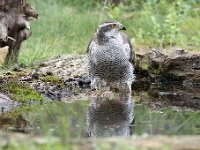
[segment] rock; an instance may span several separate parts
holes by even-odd
[[[19,104],[17,102],[13,101],[8,97],[5,95],[1,93],[0,94],[0,115],[2,113],[10,110],[14,107],[18,106]]]
[[[40,67],[40,71],[45,75],[50,74],[58,77],[64,80],[69,80],[67,79],[74,78],[84,76],[88,76],[87,65],[87,57],[84,55],[80,55],[82,56],[64,56],[61,58],[53,60],[52,60],[42,63],[46,65],[43,65],[43,67]]]
[[[91,79],[90,81],[89,77],[83,77],[79,79],[78,82],[79,86],[83,88],[89,88],[90,87]]]

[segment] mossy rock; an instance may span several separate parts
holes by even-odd
[[[29,87],[30,86],[25,85],[21,85],[17,83],[13,82],[7,83],[3,83],[5,84],[0,85],[0,91],[2,91],[2,92],[7,94],[11,99],[17,101],[21,103],[33,101],[43,101],[44,99],[41,95]]]
[[[55,76],[49,75],[42,77],[39,79],[44,82],[48,82],[56,84],[59,84],[63,82],[61,79]]]

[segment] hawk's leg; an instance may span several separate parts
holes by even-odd
[[[92,78],[91,81],[91,88],[92,90],[96,90],[98,92],[98,96],[100,96],[101,97],[105,91],[107,87],[106,85],[107,85],[105,81],[104,81],[99,78]]]
[[[91,85],[90,83],[91,90],[96,90],[96,79],[95,78],[91,78]]]
[[[120,82],[120,84],[119,89],[120,87],[119,92],[119,97],[121,101],[128,101],[131,97],[131,91],[132,93],[131,88],[132,81],[127,81],[125,82]]]
[[[94,90],[100,90],[106,88],[106,82],[102,80],[99,78],[92,78],[91,81],[91,89]]]
[[[112,92],[114,95],[113,94],[114,98],[117,98],[119,95],[120,90],[119,86],[120,86],[118,82],[111,82],[113,83],[108,83],[109,88],[110,86],[110,91],[112,91]]]

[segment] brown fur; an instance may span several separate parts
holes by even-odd
[[[13,64],[13,62],[17,64],[18,63],[17,59],[18,59],[19,52],[22,42],[28,38],[31,34],[31,32],[27,30],[26,29],[26,28],[29,23],[28,21],[29,17],[37,18],[38,17],[38,13],[37,12],[30,4],[26,3],[26,0],[1,0],[0,5],[0,30],[5,31],[1,33],[0,34],[0,47],[9,46],[8,54],[7,54],[5,62],[6,66],[9,62],[10,60]],[[12,38],[12,40],[7,38],[10,37]],[[14,56],[12,60],[12,55]],[[6,38],[5,34],[7,34]]]
[[[21,42],[22,44],[22,39],[25,40],[25,38],[20,34],[24,32],[26,27],[27,21],[25,17],[21,15],[16,16],[16,15],[12,13],[8,13],[4,16],[3,20],[5,20],[7,27],[8,31],[7,33],[9,37],[11,37],[17,41],[14,41],[10,39],[9,39],[6,41],[1,42],[1,47],[8,46],[9,46],[9,48],[8,53],[6,57],[5,64],[7,65],[11,58],[12,53],[14,56],[14,63],[17,63],[17,59],[19,51],[19,50],[15,48],[20,48]],[[19,40],[21,41],[18,41]]]

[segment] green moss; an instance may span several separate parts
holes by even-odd
[[[16,101],[20,102],[24,103],[22,102],[37,101],[42,101],[43,99],[43,97],[38,93],[29,87],[30,86],[24,85],[20,85],[14,82],[10,83],[7,83],[0,85],[0,91],[4,91],[3,92],[8,94],[8,95],[11,99]]]
[[[55,84],[62,83],[62,80],[57,77],[49,75],[42,77],[39,79],[44,82],[50,82]]]

